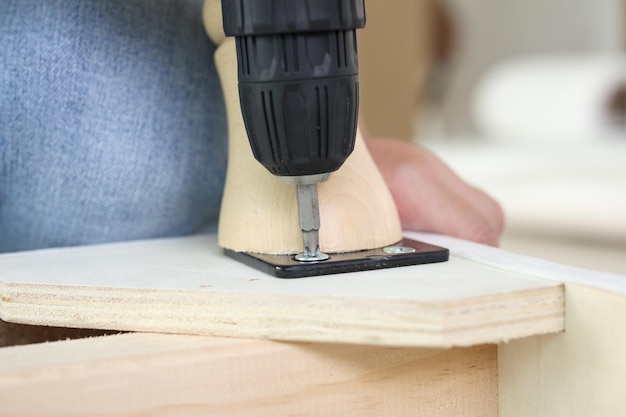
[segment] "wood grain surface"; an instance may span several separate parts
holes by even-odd
[[[235,336],[288,340],[410,346],[444,347],[494,343],[526,336],[563,330],[563,289],[561,284],[510,271],[502,270],[453,256],[445,263],[290,280],[277,279],[225,257],[216,243],[215,236],[199,236],[15,253],[0,256],[0,317],[6,321],[53,326]]]
[[[0,349],[0,415],[127,416],[215,415],[220,416],[406,416],[410,415],[497,417],[497,381],[496,346],[490,345],[446,350],[374,347],[350,345],[292,343],[193,336],[146,334],[130,334]]]

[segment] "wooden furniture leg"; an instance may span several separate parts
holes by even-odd
[[[302,250],[301,236],[297,213],[295,188],[269,173],[254,158],[249,145],[240,109],[237,82],[237,68],[234,39],[225,39],[221,25],[221,4],[219,0],[211,0],[206,3],[204,15],[208,33],[218,46],[215,58],[222,85],[228,115],[229,137],[229,153],[227,177],[219,223],[219,245],[237,251],[278,254],[296,253]],[[319,187],[321,227],[320,240],[322,250],[326,252],[343,252],[382,247],[401,240],[401,226],[394,202],[362,139],[358,134],[355,150],[344,165]]]

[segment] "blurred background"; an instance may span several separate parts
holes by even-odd
[[[507,217],[507,228],[501,244],[503,249],[589,269],[626,274],[626,0],[366,0],[367,27],[358,34],[361,71],[361,116],[367,135],[395,137],[418,142],[430,148],[466,180],[494,196],[504,207]]]

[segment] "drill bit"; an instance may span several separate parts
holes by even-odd
[[[320,220],[317,184],[296,184],[297,199],[299,218],[303,241],[304,251],[300,254],[296,255],[295,259],[302,262],[312,262],[323,261],[329,259],[329,255],[322,252],[319,245],[319,236]]]

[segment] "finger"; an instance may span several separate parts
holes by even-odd
[[[388,140],[370,140],[368,144],[391,192],[399,212],[403,227],[407,229],[437,232],[496,246],[503,229],[504,215],[499,205],[482,191],[468,185],[440,160],[425,148],[403,142]]]
[[[442,175],[442,171],[436,166],[441,163],[437,160],[427,161],[423,159],[417,163],[415,158],[409,158],[407,162],[395,167],[395,174],[389,182],[404,228],[442,233],[495,246],[502,231],[502,222],[493,218],[502,215],[497,203],[489,204],[490,199],[479,191],[468,186],[464,187],[459,186],[460,179],[455,175]],[[486,199],[477,205],[475,200]]]
[[[425,159],[429,165],[429,169],[437,179],[441,181],[442,186],[447,188],[452,192],[457,194],[458,198],[467,200],[470,205],[488,222],[489,222],[497,234],[501,234],[504,228],[505,218],[504,213],[501,207],[496,201],[481,190],[468,184],[464,181],[451,169],[429,151],[424,149],[427,155]]]

